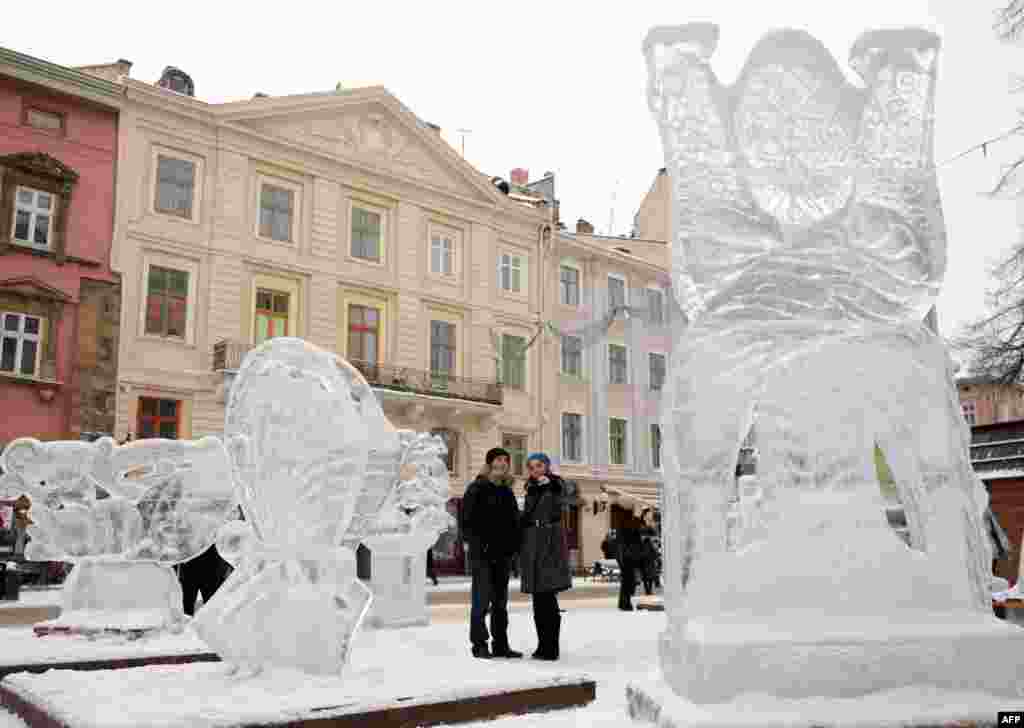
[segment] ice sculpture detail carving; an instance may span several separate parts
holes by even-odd
[[[170,566],[198,555],[211,544],[231,507],[234,496],[227,454],[220,440],[209,438],[197,441],[142,440],[119,446],[109,437],[90,443],[74,441],[41,442],[28,437],[14,440],[4,449],[5,489],[31,496],[33,504],[26,557],[36,561],[72,561],[76,565],[64,587],[62,616],[37,627],[41,630],[64,628],[87,631],[122,630],[141,631],[178,626],[183,621],[180,586]]]
[[[981,534],[987,496],[969,464],[967,439],[942,340],[921,323],[938,292],[946,264],[946,240],[932,155],[933,102],[939,39],[923,29],[864,33],[850,53],[864,87],[850,85],[827,49],[802,31],[768,33],[753,49],[735,85],[721,85],[709,65],[719,36],[714,24],[653,28],[643,46],[649,70],[648,102],[659,127],[673,191],[673,287],[691,323],[675,349],[663,405],[665,469],[664,508],[667,629],[661,644],[663,672],[675,691],[696,702],[722,701],[744,691],[800,695],[854,695],[905,682],[909,664],[934,661],[914,679],[959,689],[970,684],[1011,694],[1020,689],[998,671],[1015,672],[1003,645],[1014,638],[990,617],[988,545]],[[728,539],[729,503],[739,445],[755,421],[760,451],[756,521],[735,546]],[[908,518],[913,550],[888,528],[872,459],[877,441],[890,462]],[[994,651],[982,670],[972,660],[984,650]]]

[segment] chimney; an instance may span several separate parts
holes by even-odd
[[[172,66],[168,66],[164,70],[157,84],[158,87],[164,88],[187,96],[194,97],[194,85],[190,76],[181,70]]]
[[[262,92],[257,92],[253,95],[252,99],[260,98],[269,98],[268,95]]]
[[[583,234],[594,234],[594,226],[584,219],[580,217],[576,224],[576,232]]]
[[[513,185],[522,186],[526,186],[528,183],[528,170],[520,168],[511,169],[510,180]]]

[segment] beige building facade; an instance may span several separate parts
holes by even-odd
[[[496,346],[516,347],[533,335],[539,315],[538,252],[552,213],[546,206],[518,204],[461,159],[441,138],[438,129],[421,121],[382,87],[214,105],[158,86],[123,78],[127,103],[121,126],[117,224],[112,265],[123,277],[124,289],[116,427],[118,437],[196,437],[221,432],[226,391],[245,352],[271,335],[298,336],[348,357],[363,370],[396,426],[438,431],[450,443],[453,495],[457,494],[504,430],[533,438],[539,426],[540,363],[530,352],[511,384],[499,384]]]

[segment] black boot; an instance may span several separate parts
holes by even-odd
[[[538,625],[539,646],[533,657],[538,660],[555,661],[559,659],[559,639],[561,616],[557,609],[549,613],[545,613]]]
[[[481,659],[490,659],[492,656],[486,643],[472,646],[472,653],[473,657]]]

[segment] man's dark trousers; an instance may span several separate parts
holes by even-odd
[[[487,647],[489,636],[492,640],[493,651],[500,652],[508,649],[508,597],[509,593],[510,559],[504,559],[493,561],[486,558],[472,564],[470,637],[472,645],[477,648]],[[490,636],[485,622],[488,612],[490,616]]]

